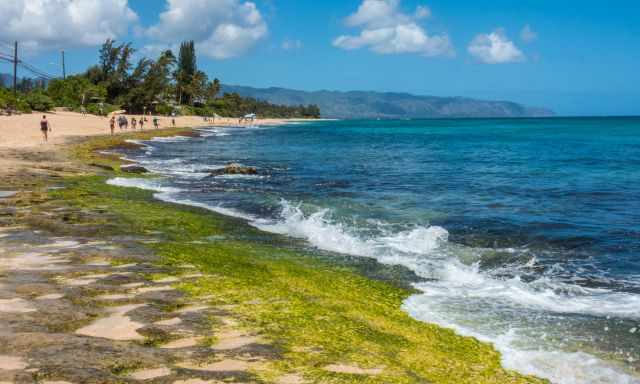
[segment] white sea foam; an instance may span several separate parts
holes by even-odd
[[[200,179],[209,176],[208,170],[219,168],[218,167],[201,164],[186,163],[186,161],[178,158],[179,159],[169,159],[165,160],[153,159],[137,159],[137,162],[152,172],[155,173],[166,176],[175,176],[183,178]]]
[[[461,325],[451,320],[447,314],[439,312],[433,308],[433,302],[427,299],[422,295],[414,295],[406,300],[402,308],[412,316],[421,321],[438,324],[444,327],[454,329],[458,334],[474,337],[485,342],[492,343],[501,353],[503,366],[508,369],[512,369],[522,373],[548,379],[553,383],[562,384],[639,384],[640,380],[624,372],[615,366],[587,353],[581,352],[568,352],[533,346],[529,348],[523,347],[517,331],[512,328],[499,335],[490,336]]]
[[[227,216],[239,218],[244,219],[249,221],[257,219],[255,217],[230,208],[228,208],[218,205],[213,205],[195,201],[190,199],[182,199],[176,198],[174,194],[170,193],[161,193],[154,196],[162,201],[191,206],[201,208]]]
[[[207,137],[216,136],[220,137],[223,136],[227,136],[231,135],[228,133],[226,128],[201,128],[203,129],[198,129],[199,132],[202,137]]]
[[[547,276],[531,282],[524,282],[518,277],[500,279],[480,271],[477,263],[465,263],[457,255],[472,254],[480,251],[447,242],[449,233],[443,228],[435,226],[417,228],[383,236],[365,237],[355,229],[333,220],[330,210],[324,209],[306,215],[299,206],[284,202],[280,221],[255,220],[252,224],[262,230],[306,239],[310,244],[324,250],[360,256],[372,257],[383,263],[404,265],[427,280],[415,286],[424,293],[408,298],[403,308],[417,319],[451,328],[464,335],[469,335],[494,344],[503,354],[504,365],[508,368],[550,379],[553,383],[568,384],[605,383],[627,384],[640,382],[606,362],[590,354],[564,352],[540,345],[524,347],[518,343],[522,339],[514,337],[514,330],[497,328],[487,333],[480,327],[466,327],[456,322],[450,311],[451,303],[482,305],[483,311],[533,311],[537,313],[579,314],[640,318],[640,295],[614,292],[604,289],[587,288],[561,282]]]
[[[149,141],[154,142],[167,143],[171,143],[187,141],[193,138],[190,137],[177,135],[176,136],[160,137],[154,137],[149,140]]]
[[[116,177],[108,180],[106,184],[117,186],[126,187],[130,187],[153,191],[165,193],[178,193],[184,190],[178,188],[172,187],[164,186],[161,181],[157,179]]]
[[[305,239],[313,245],[329,251],[350,254],[360,256],[368,256],[374,251],[374,247],[366,242],[361,241],[355,236],[349,234],[341,224],[332,224],[327,217],[329,210],[322,210],[310,215],[306,216],[299,207],[283,202],[282,221],[257,220],[252,223],[255,227],[268,232],[288,235],[294,237]]]
[[[179,204],[202,208],[228,216],[250,220],[255,220],[255,217],[236,210],[218,205],[213,205],[195,201],[190,199],[183,198],[179,198],[175,195],[185,191],[182,189],[163,185],[161,180],[157,179],[127,178],[118,177],[107,180],[107,184],[116,186],[137,188],[146,190],[155,191],[154,198],[162,201]]]

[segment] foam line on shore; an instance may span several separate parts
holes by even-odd
[[[373,258],[384,264],[405,266],[427,280],[414,286],[424,293],[411,296],[403,305],[403,309],[417,319],[452,329],[463,335],[475,337],[484,342],[492,343],[502,354],[504,367],[549,379],[554,383],[567,384],[610,383],[631,384],[639,381],[593,355],[582,352],[571,353],[550,349],[542,345],[525,347],[515,335],[524,330],[510,329],[503,333],[487,334],[475,331],[450,321],[446,303],[457,298],[471,299],[487,303],[486,310],[492,310],[491,303],[501,303],[514,309],[555,313],[606,316],[612,315],[640,319],[640,296],[613,292],[602,289],[591,289],[567,284],[544,277],[537,281],[526,283],[517,278],[502,280],[489,276],[479,270],[477,263],[466,265],[455,257],[461,246],[448,242],[448,232],[443,228],[435,226],[417,228],[367,239],[362,238],[356,229],[333,221],[331,211],[324,209],[306,215],[299,206],[284,201],[280,220],[255,220],[251,224],[262,230],[304,239],[316,247],[328,251]],[[463,252],[477,252],[472,249],[467,249]]]

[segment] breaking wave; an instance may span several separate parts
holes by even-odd
[[[545,332],[544,316],[550,313],[601,316],[615,316],[640,320],[640,295],[584,287],[556,280],[548,275],[526,283],[521,279],[515,267],[510,278],[500,278],[492,275],[491,271],[481,271],[478,262],[486,250],[467,247],[448,242],[449,233],[439,226],[418,227],[389,234],[383,224],[375,231],[359,229],[334,220],[332,210],[324,209],[306,214],[301,207],[283,201],[280,220],[256,220],[252,224],[261,230],[305,239],[312,245],[323,250],[373,258],[384,264],[405,266],[426,280],[415,285],[422,293],[408,298],[402,307],[415,318],[454,329],[460,333],[492,343],[502,352],[504,365],[508,368],[550,379],[554,383],[568,384],[589,383],[638,383],[638,379],[634,378],[595,356],[580,352],[571,353],[556,350],[533,339],[524,343],[520,334],[530,331],[529,327],[540,326],[540,335]],[[495,315],[494,321],[505,311],[514,312],[521,311],[524,318],[528,315],[538,316],[539,324],[530,324],[524,319],[506,324],[498,321],[496,326],[492,327],[471,324],[461,325],[466,320],[458,314],[467,310],[472,314],[475,306],[480,307],[487,319]],[[535,259],[530,259],[525,263],[535,263]],[[504,252],[515,252],[511,248]]]

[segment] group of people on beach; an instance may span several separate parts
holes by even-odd
[[[146,116],[141,116],[137,120],[135,116],[130,119],[123,115],[119,115],[116,119],[116,115],[113,115],[109,120],[109,126],[111,135],[115,135],[115,126],[118,124],[120,131],[128,130],[130,124],[134,131],[139,127],[140,130],[144,130],[144,125],[149,122]],[[46,115],[43,115],[40,121],[40,129],[45,143],[48,142],[49,135],[52,131],[51,124]],[[160,120],[157,116],[151,117],[154,128],[158,129],[160,124]],[[175,115],[173,113],[172,115],[171,123],[174,128],[176,126]]]
[[[130,123],[134,132],[138,126],[140,130],[144,130],[144,125],[148,122],[147,116],[141,116],[138,120],[133,116],[130,120],[125,116],[120,114],[117,118],[114,114],[109,121],[111,135],[115,135],[115,129],[116,123],[118,124],[120,131],[128,130]],[[152,122],[155,129],[159,129],[159,119],[156,115],[152,118]],[[172,119],[172,123],[175,127],[175,119]]]

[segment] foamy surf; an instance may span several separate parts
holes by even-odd
[[[402,308],[417,319],[454,329],[461,334],[474,337],[493,344],[502,353],[504,365],[511,369],[545,378],[560,384],[614,383],[627,384],[640,382],[612,364],[587,353],[549,349],[549,345],[535,344],[535,340],[526,340],[522,337],[515,337],[514,328],[497,326],[492,329],[475,329],[456,323],[456,316],[452,310],[464,313],[466,303],[483,303],[485,311],[530,311],[544,316],[549,313],[603,316],[616,316],[640,319],[640,297],[636,295],[582,287],[557,281],[545,277],[526,283],[516,277],[509,279],[498,279],[480,271],[477,263],[465,264],[454,256],[458,253],[479,253],[483,251],[470,249],[460,250],[461,246],[448,242],[448,233],[443,227],[420,227],[395,233],[387,233],[384,224],[380,236],[365,238],[359,230],[333,220],[331,210],[323,209],[305,215],[300,206],[283,201],[280,220],[256,220],[251,224],[262,230],[304,239],[317,248],[334,252],[374,258],[385,264],[405,266],[427,280],[414,286],[423,292],[406,300]],[[460,304],[460,308],[451,308],[452,303]]]
[[[201,179],[210,175],[209,171],[220,167],[197,164],[187,163],[182,159],[176,158],[174,159],[159,160],[143,159],[136,159],[135,161],[152,172],[164,176],[174,176],[180,178],[197,179]]]
[[[107,180],[107,184],[115,186],[134,188],[164,193],[178,193],[184,190],[175,187],[165,186],[160,179],[150,178],[135,178],[118,177]]]
[[[176,198],[174,194],[168,193],[163,193],[153,196],[160,200],[167,202],[184,205],[201,208],[227,216],[232,217],[243,219],[248,221],[255,220],[254,216],[246,214],[236,210],[219,205],[213,205],[199,202],[189,199],[184,199]]]
[[[179,198],[178,195],[186,190],[164,185],[161,179],[153,178],[131,178],[118,177],[107,180],[107,184],[117,186],[142,189],[156,192],[153,197],[162,201],[201,208],[227,216],[239,218],[247,220],[256,220],[254,216],[242,213],[236,210],[218,205],[214,205],[203,203],[186,198]]]
[[[149,140],[149,141],[153,142],[166,143],[173,143],[186,141],[191,139],[191,137],[176,135],[177,136],[158,137],[154,137]]]

